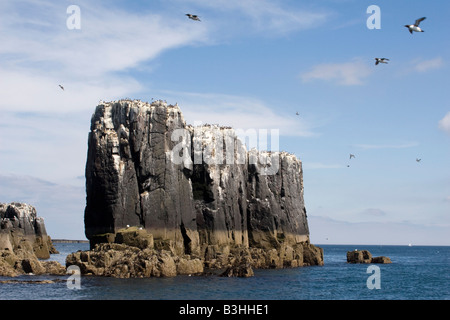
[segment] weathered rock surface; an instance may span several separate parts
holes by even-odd
[[[367,250],[357,250],[353,251],[348,251],[347,254],[347,262],[350,263],[363,263],[367,264],[374,263],[378,263],[382,264],[391,263],[391,262],[390,258],[383,256],[376,257],[372,257],[372,254]]]
[[[87,202],[85,212],[85,233],[91,244],[91,251],[112,250],[99,245],[103,243],[120,243],[120,231],[128,226],[137,227],[148,234],[144,243],[136,244],[132,238],[141,239],[141,235],[135,234],[124,244],[131,248],[138,248],[142,251],[170,252],[172,258],[188,256],[197,258],[208,268],[226,268],[234,265],[230,258],[242,251],[249,251],[252,266],[257,268],[314,265],[323,265],[323,252],[309,243],[309,232],[303,196],[303,175],[301,163],[294,155],[283,152],[248,151],[232,128],[209,125],[193,127],[186,124],[179,107],[157,101],[150,104],[135,100],[123,100],[98,105],[92,117],[88,143],[88,153],[86,167],[86,182]]]
[[[41,274],[47,273],[56,274],[64,274],[65,268],[55,261],[42,261],[39,259],[46,259],[50,258],[50,254],[57,252],[52,243],[51,239],[47,234],[44,223],[43,218],[37,216],[36,210],[33,206],[21,203],[11,203],[9,204],[0,204],[0,275],[5,276],[14,276],[26,273]]]

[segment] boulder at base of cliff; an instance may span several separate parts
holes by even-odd
[[[66,266],[75,265],[79,266],[82,274],[102,276],[109,276],[119,278],[165,277],[172,277],[178,274],[195,274],[203,272],[203,263],[198,259],[189,255],[179,256],[173,255],[171,251],[162,250],[158,251],[150,248],[140,249],[138,247],[115,243],[104,243],[96,245],[94,249],[87,251],[79,251],[68,255],[66,259]]]

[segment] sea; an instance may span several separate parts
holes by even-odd
[[[7,300],[177,300],[184,301],[221,300],[231,301],[308,300],[450,300],[450,246],[413,246],[377,245],[328,245],[320,245],[324,250],[324,265],[284,269],[254,270],[254,276],[247,278],[230,278],[214,275],[192,276],[179,276],[171,278],[155,278],[121,279],[107,277],[83,276],[76,280],[67,275],[63,276],[43,275],[24,275],[12,278],[0,277],[0,300]],[[346,252],[356,250],[369,250],[373,256],[387,256],[392,260],[392,264],[350,264],[346,262]],[[88,250],[89,243],[54,243],[60,254],[55,254],[49,259],[58,261],[65,266],[65,257],[70,253],[80,250]],[[39,283],[40,280],[52,280],[52,283]],[[10,283],[3,280],[15,280]]]

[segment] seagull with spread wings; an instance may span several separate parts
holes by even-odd
[[[426,17],[422,17],[422,18],[417,19],[414,24],[410,25],[405,25],[405,27],[407,27],[410,33],[413,34],[413,32],[425,32],[419,26],[420,22],[426,19]]]

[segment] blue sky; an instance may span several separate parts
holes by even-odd
[[[446,27],[450,5],[447,1],[383,1],[337,0],[303,1],[234,0],[94,1],[24,1],[2,1],[0,5],[0,113],[0,202],[23,201],[36,206],[39,215],[45,218],[48,233],[54,238],[84,239],[84,174],[90,118],[99,100],[109,101],[127,97],[149,101],[153,98],[179,104],[187,122],[217,123],[241,129],[280,129],[280,149],[295,153],[303,162],[306,205],[312,243],[393,244],[450,244],[450,93],[448,89],[450,48]],[[380,29],[368,29],[367,20],[372,16],[366,10],[372,4],[380,8]],[[80,7],[80,29],[68,29],[69,5]],[[426,32],[410,34],[404,26],[423,16],[428,18],[420,24]],[[375,66],[375,57],[389,57],[389,63]],[[198,13],[202,22],[189,20],[184,13]]]

